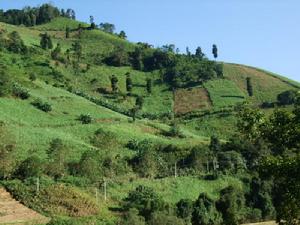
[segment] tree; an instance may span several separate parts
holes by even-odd
[[[124,199],[124,208],[127,210],[134,208],[138,210],[139,211],[139,215],[143,216],[147,220],[149,220],[154,212],[162,210],[165,208],[165,204],[160,196],[151,188],[144,186],[139,185],[135,190],[129,192],[128,197]]]
[[[124,33],[126,32],[122,30],[122,32],[121,30],[118,36],[122,39],[126,39],[127,37],[126,33]]]
[[[282,224],[291,225],[299,225],[300,217],[300,188],[299,190],[300,182],[300,156],[298,155],[296,156],[285,156],[269,157],[264,160],[260,167],[260,173],[264,176],[273,177],[275,185],[274,190],[274,204],[276,211],[276,221]]]
[[[129,71],[127,74],[126,72],[126,91],[129,93],[127,94],[131,94],[132,90],[132,80],[130,76],[130,75]]]
[[[20,53],[22,54],[27,53],[27,48],[24,43],[19,34],[17,31],[13,31],[8,35],[9,41],[8,39],[8,44],[7,49],[15,53]]]
[[[70,38],[70,30],[69,26],[67,26],[65,31],[65,35],[66,39]]]
[[[15,174],[18,177],[22,179],[25,179],[31,177],[39,177],[43,173],[43,169],[44,163],[37,155],[32,155],[23,161],[19,166]]]
[[[10,91],[10,79],[9,75],[4,71],[6,70],[0,69],[0,97],[7,95]]]
[[[79,41],[75,41],[72,45],[71,51],[72,49],[74,56],[75,56],[78,63],[79,63],[82,56],[82,47],[80,42]]]
[[[137,209],[133,208],[131,208],[125,215],[121,223],[123,225],[145,225],[145,221],[144,217],[143,217],[139,215],[139,211]]]
[[[167,212],[154,212],[149,222],[147,223],[150,225],[185,225],[184,221],[182,219],[175,217],[177,216],[172,215],[168,215]]]
[[[248,94],[250,97],[253,96],[253,88],[252,84],[251,79],[252,78],[248,77],[246,79],[247,84],[247,88]]]
[[[111,80],[111,88],[114,94],[115,93],[118,91],[118,84],[117,86],[118,82],[118,78],[114,75],[113,74],[110,80]]]
[[[215,59],[218,57],[218,50],[216,45],[214,44],[212,49],[212,53]]]
[[[57,60],[59,59],[59,55],[61,54],[61,48],[60,43],[57,43],[57,45],[55,49],[51,52],[51,55],[52,59]]]
[[[244,210],[245,206],[245,202],[244,193],[240,190],[232,186],[228,186],[230,187],[225,188],[220,191],[220,198],[217,202],[216,205],[219,212],[221,212],[223,220],[223,224],[228,225],[236,225],[241,224],[243,217]]]
[[[218,137],[213,135],[214,136],[211,136],[209,148],[212,152],[217,153],[221,150],[221,144]]]
[[[91,29],[95,29],[96,27],[96,25],[94,21],[94,17],[92,16],[90,16],[90,19]]]
[[[289,91],[285,91],[279,94],[278,93],[277,100],[280,105],[289,105],[294,104],[297,96],[297,92],[293,90],[287,90]]]
[[[49,162],[47,166],[47,171],[48,173],[56,178],[64,176],[66,171],[66,160],[68,156],[69,152],[69,149],[64,145],[62,140],[58,138],[54,139],[52,139],[51,143],[50,141],[50,146],[47,152]]]
[[[50,35],[49,35],[46,33],[39,35],[41,36],[40,45],[42,48],[46,50],[47,49],[52,49],[53,47],[53,45]]]
[[[201,47],[197,47],[195,54],[196,57],[200,59],[204,59],[203,58],[205,55],[202,51]]]
[[[106,23],[101,23],[100,25],[100,29],[104,31],[105,32],[112,34],[113,34],[114,30],[115,30],[115,26],[114,24]]]
[[[192,216],[193,210],[193,201],[192,201],[189,199],[181,199],[176,205],[176,212],[177,216],[181,218],[187,220],[185,221],[190,221]]]
[[[149,95],[150,94],[152,93],[152,82],[151,78],[147,78],[146,81],[146,89]]]
[[[142,96],[138,96],[136,99],[136,103],[135,104],[138,109],[142,109],[144,102],[144,100]]]
[[[191,220],[193,225],[218,225],[222,224],[222,218],[220,214],[217,210],[214,201],[208,197],[206,193],[202,193],[195,202],[194,205],[194,209],[192,214],[192,218]]]
[[[144,67],[143,62],[143,51],[142,47],[138,46],[136,46],[134,51],[131,54],[130,52],[131,59],[131,63],[134,69],[139,70],[143,70]]]

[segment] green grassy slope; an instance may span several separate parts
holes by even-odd
[[[195,105],[195,109],[191,108],[190,113],[195,112],[195,117],[180,117],[176,118],[185,138],[174,138],[167,136],[166,132],[170,130],[171,118],[163,117],[155,120],[145,119],[139,119],[133,123],[130,118],[121,113],[93,103],[87,99],[66,91],[67,86],[53,77],[52,72],[57,71],[61,73],[69,86],[104,102],[116,105],[123,110],[129,110],[134,107],[137,94],[144,97],[144,105],[141,113],[162,114],[171,114],[175,104],[173,93],[168,85],[161,82],[161,77],[158,71],[150,72],[137,71],[127,67],[110,67],[97,62],[92,54],[107,55],[118,45],[128,50],[133,49],[135,45],[116,36],[97,30],[85,30],[79,40],[83,47],[83,58],[81,67],[85,68],[88,63],[92,64],[90,70],[75,75],[72,67],[50,60],[50,52],[37,48],[38,54],[28,57],[6,52],[0,52],[0,62],[7,67],[7,72],[13,80],[28,89],[31,95],[30,99],[22,100],[12,97],[0,98],[0,121],[5,123],[16,140],[17,151],[17,160],[23,160],[32,152],[38,153],[41,158],[46,158],[46,152],[52,139],[61,138],[66,146],[72,151],[67,161],[76,163],[85,151],[95,149],[90,140],[96,130],[102,128],[115,134],[118,140],[114,148],[110,150],[109,154],[123,157],[135,155],[134,152],[124,146],[131,140],[135,139],[139,141],[149,139],[156,143],[170,144],[180,146],[191,146],[203,144],[208,144],[210,136],[217,135],[226,141],[236,133],[235,127],[236,119],[234,112],[224,113],[219,111],[225,108],[233,108],[236,104],[246,101],[258,105],[266,101],[275,101],[278,94],[286,90],[295,89],[298,84],[287,79],[262,70],[241,65],[230,64],[224,63],[224,79],[217,79],[209,81],[198,87],[203,91],[199,95],[208,107],[202,108],[190,101],[197,101],[197,98],[185,98],[185,105]],[[130,174],[123,177],[116,177],[108,186],[109,201],[102,205],[104,211],[111,207],[116,205],[132,190],[139,184],[155,187],[167,202],[174,203],[181,198],[195,199],[201,191],[207,191],[211,197],[216,198],[219,190],[231,184],[238,186],[242,183],[236,178],[225,177],[214,181],[207,181],[194,177],[167,178],[154,180],[142,179]],[[9,31],[18,31],[27,46],[39,46],[40,39],[39,35],[47,31],[52,37],[54,44],[60,43],[63,51],[71,47],[72,43],[77,40],[76,31],[72,32],[70,39],[65,39],[64,32],[66,25],[75,30],[80,22],[58,17],[50,23],[31,28],[21,27],[0,23],[0,28]],[[126,93],[125,81],[127,72],[130,72],[133,82],[133,96],[113,98],[111,94],[100,94],[96,89],[101,88],[110,89],[110,76],[115,75],[119,81],[118,85],[121,92]],[[31,102],[38,98],[50,103],[54,109],[48,113],[41,111],[32,106]],[[90,114],[93,119],[92,124],[83,124],[76,119],[82,114]],[[249,98],[246,87],[246,77],[251,77],[254,90],[254,96]],[[146,90],[146,80],[149,76],[153,81],[153,90],[150,95]],[[33,82],[28,79],[30,73],[37,74],[37,80]],[[93,196],[92,192],[83,188],[82,192],[89,192]],[[110,212],[108,217],[112,216]]]

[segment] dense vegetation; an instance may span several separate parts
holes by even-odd
[[[98,27],[91,15],[89,25],[74,20],[75,14],[72,10],[62,11],[51,5],[47,4],[36,8],[28,8],[0,13],[1,22],[0,35],[0,178],[3,186],[25,205],[52,218],[51,224],[101,224],[194,225],[225,224],[231,225],[276,219],[286,224],[299,224],[299,131],[300,124],[299,87],[297,83],[254,68],[209,60],[199,47],[192,54],[188,48],[186,53],[179,53],[173,44],[155,48],[146,43],[134,44],[126,41],[126,33],[114,34],[115,26],[109,23],[102,23]],[[218,56],[217,45],[212,44],[212,55],[216,60]],[[6,23],[33,27],[13,26]]]

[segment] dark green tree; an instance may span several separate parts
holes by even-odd
[[[228,225],[238,225],[242,223],[243,221],[245,205],[245,200],[244,193],[239,189],[232,187],[234,186],[230,186],[220,191],[220,198],[217,202],[216,205],[219,212],[221,212],[223,220],[223,224]]]
[[[135,104],[138,109],[142,109],[144,102],[144,100],[142,96],[138,96],[136,99],[136,103]]]
[[[39,35],[41,36],[40,45],[42,48],[46,50],[47,49],[52,49],[53,47],[53,45],[50,35],[49,35],[46,33]]]
[[[213,135],[214,136],[211,136],[209,148],[212,152],[216,153],[220,152],[221,148],[221,144],[219,139],[218,137]]]
[[[192,201],[189,199],[181,199],[176,205],[176,212],[177,216],[185,220],[186,221],[190,221],[192,216],[193,210],[193,201]]]
[[[132,208],[134,208],[138,210],[139,211],[139,215],[143,216],[146,220],[149,220],[154,212],[162,210],[165,208],[165,204],[160,196],[151,188],[143,186],[139,186],[134,190],[129,192],[128,197],[124,199],[124,208],[128,210]]]
[[[122,30],[122,32],[121,30],[118,36],[122,39],[126,39],[127,37],[125,31]]]
[[[51,52],[51,55],[52,59],[57,60],[58,60],[61,53],[61,47],[60,43],[57,43],[57,45],[55,49]]]
[[[129,72],[127,73],[126,74],[126,91],[129,93],[127,94],[131,94],[132,90],[132,80]]]
[[[70,38],[70,27],[67,26],[65,31],[65,35],[66,39]]]
[[[113,34],[114,30],[115,30],[115,26],[114,24],[106,23],[101,23],[100,25],[100,29],[104,31],[105,32]]]
[[[111,81],[111,88],[113,93],[116,93],[118,90],[118,78],[114,75],[112,75],[110,79]]]
[[[200,59],[204,59],[203,58],[205,55],[202,51],[201,47],[197,47],[195,54],[196,57]]]
[[[143,217],[139,215],[139,211],[137,209],[133,208],[131,208],[125,215],[121,222],[122,225],[144,225],[146,224],[145,221],[144,217]]]
[[[4,69],[0,69],[0,97],[7,95],[11,90],[10,85],[10,78],[8,74],[6,73]]]
[[[214,44],[213,43],[212,52],[212,53],[215,59],[218,57],[218,49],[216,45]]]
[[[253,86],[252,85],[251,78],[249,77],[246,78],[247,88],[248,94],[250,97],[253,96]]]
[[[191,220],[193,225],[218,225],[222,224],[222,217],[218,211],[217,210],[215,204],[215,202],[204,193],[202,193],[195,202],[194,205],[194,209],[192,214],[192,218]]]
[[[288,90],[283,92],[279,94],[278,93],[277,100],[280,106],[281,105],[289,105],[294,104],[297,96],[297,92],[294,90]]]
[[[90,24],[91,28],[91,29],[95,29],[96,27],[96,25],[94,21],[94,17],[92,16],[90,16],[90,22],[91,26]]]
[[[150,94],[152,93],[152,79],[151,78],[147,78],[146,81],[146,89],[149,95]]]
[[[27,53],[27,48],[24,43],[19,34],[17,31],[13,31],[8,35],[9,41],[8,39],[8,44],[7,49],[15,53],[20,53],[22,54]]]

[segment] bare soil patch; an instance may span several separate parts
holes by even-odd
[[[207,90],[203,88],[192,88],[188,89],[179,89],[175,91],[174,101],[175,103],[174,108],[175,114],[183,114],[196,110],[203,109],[207,109],[211,107],[211,101],[208,94]]]

